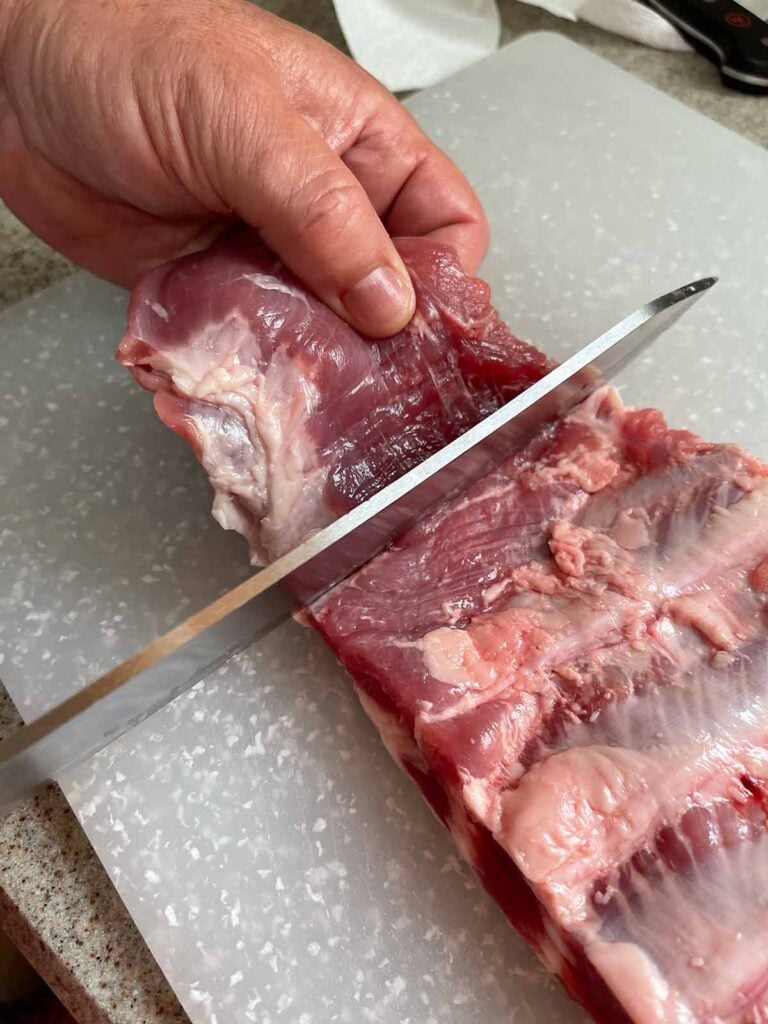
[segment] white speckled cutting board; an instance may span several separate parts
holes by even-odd
[[[62,782],[94,845],[194,1023],[573,1024],[584,1018],[545,976],[459,862],[446,836],[386,756],[338,667],[315,636],[290,623]],[[556,356],[571,351],[642,301],[700,275],[719,273],[722,283],[623,381],[629,399],[658,404],[676,424],[690,424],[712,439],[733,439],[768,457],[765,414],[768,355],[768,246],[764,218],[768,156],[753,146],[556,36],[532,36],[409,103],[416,116],[469,174],[488,208],[495,242],[484,271],[510,324]],[[3,679],[27,718],[246,574],[244,546],[209,521],[207,484],[187,448],[154,419],[149,400],[111,360],[123,323],[124,293],[80,275],[0,317],[2,452],[0,464],[0,638],[5,654]]]

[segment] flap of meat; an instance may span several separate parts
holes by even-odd
[[[509,333],[491,305],[488,285],[463,273],[451,249],[416,238],[396,242],[416,286],[417,310],[412,322],[399,334],[380,343],[362,337],[306,290],[253,233],[239,228],[205,252],[187,256],[148,275],[135,290],[118,359],[132,368],[138,382],[155,393],[155,407],[163,422],[187,439],[206,470],[215,491],[214,514],[222,526],[240,531],[248,540],[254,560],[268,561],[285,552],[459,435],[545,373],[550,366],[544,356]]]

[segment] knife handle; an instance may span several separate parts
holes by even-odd
[[[689,40],[692,44],[718,63],[725,83],[733,87],[754,91],[768,91],[768,23],[744,7],[730,0],[647,0],[648,4],[672,22]]]

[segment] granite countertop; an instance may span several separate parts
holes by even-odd
[[[2,926],[11,935],[81,1024],[180,1024],[187,1019],[122,904],[61,793],[53,786],[0,822],[0,909]],[[768,146],[768,124],[763,99],[724,91],[712,66],[694,54],[656,52],[586,26],[561,21],[513,0],[501,0],[505,40],[536,30],[557,30],[634,74],[760,144]],[[72,273],[72,265],[29,234],[7,211],[0,207],[0,309]],[[298,23],[345,48],[330,0],[267,0],[261,5]],[[0,695],[0,736],[15,727],[19,720],[9,702]]]

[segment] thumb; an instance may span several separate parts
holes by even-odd
[[[218,171],[226,178],[223,199],[243,219],[258,229],[265,242],[321,300],[362,332],[373,337],[388,337],[403,328],[414,314],[415,302],[413,287],[406,268],[361,184],[321,137],[288,108],[277,109],[266,125],[262,108],[257,139],[244,159],[233,159]]]

